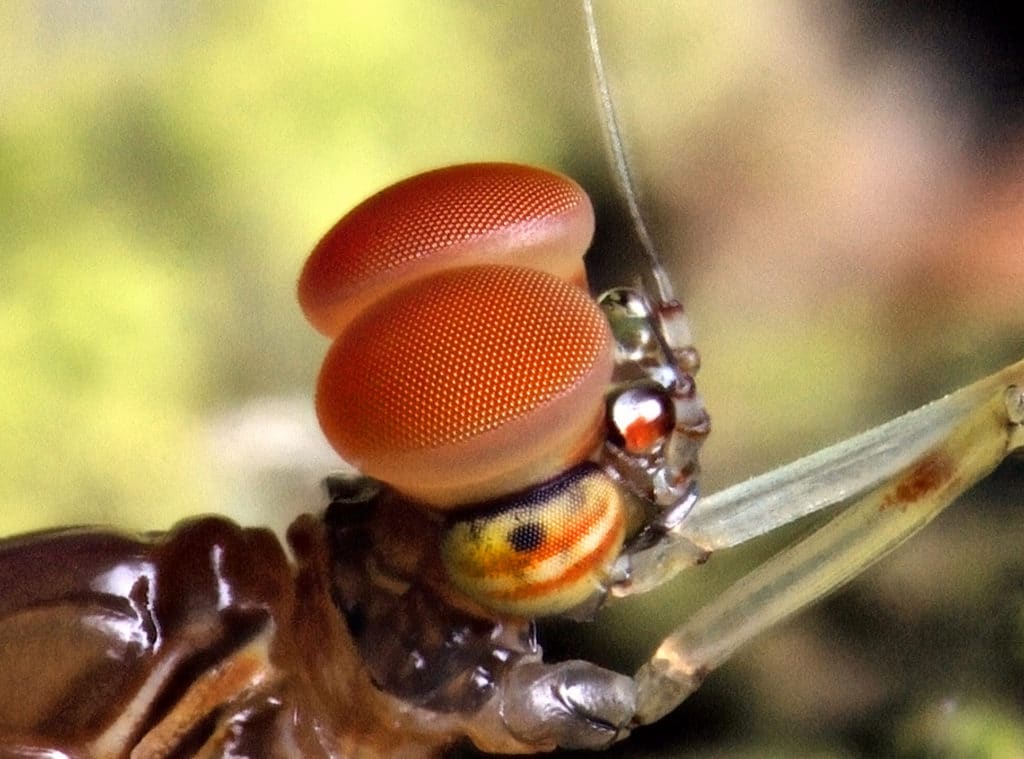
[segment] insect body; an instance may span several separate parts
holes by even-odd
[[[707,424],[689,431],[674,409],[697,404],[690,377],[674,366],[655,311],[639,291],[615,290],[599,309],[582,288],[578,260],[593,230],[589,200],[573,182],[550,172],[498,163],[442,169],[387,189],[341,221],[316,248],[300,280],[300,300],[314,325],[336,336],[318,381],[317,408],[324,432],[340,451],[388,485],[366,478],[333,480],[324,519],[300,518],[288,532],[297,567],[290,568],[272,535],[212,517],[184,523],[165,535],[136,538],[97,531],[44,533],[0,544],[0,695],[0,748],[15,756],[105,757],[198,755],[427,756],[462,736],[494,752],[519,753],[563,745],[599,747],[623,735],[636,710],[632,680],[584,662],[544,664],[529,621],[536,616],[591,610],[629,573],[620,563],[626,541],[643,546],[657,539],[659,519],[692,502],[694,460],[679,460],[672,436],[701,437]],[[64,651],[75,637],[91,642],[32,676],[42,689],[38,699],[16,695],[26,678],[26,652],[51,646]]]
[[[329,505],[322,517],[301,516],[289,530],[294,566],[271,534],[210,517],[185,522],[164,535],[126,536],[100,530],[60,530],[0,542],[0,756],[74,758],[203,756],[431,757],[461,738],[494,753],[526,753],[568,747],[602,748],[670,711],[750,637],[855,574],[917,530],[1007,454],[1024,446],[1024,364],[1013,365],[952,396],[793,464],[695,502],[696,453],[708,425],[689,370],[697,365],[677,304],[663,292],[654,301],[641,289],[615,289],[592,304],[562,260],[550,270],[517,265],[508,238],[519,234],[545,265],[559,248],[540,214],[540,232],[530,233],[530,215],[495,212],[491,196],[472,187],[512,176],[513,191],[540,179],[579,199],[572,182],[539,170],[490,164],[444,169],[376,196],[362,233],[367,240],[397,239],[427,223],[415,208],[431,198],[408,190],[431,185],[459,209],[441,247],[424,255],[374,256],[377,266],[353,265],[344,219],[319,245],[300,282],[300,299],[315,325],[336,336],[318,383],[317,408],[325,433],[340,451],[381,479],[341,477],[328,480]],[[554,614],[584,614],[605,600],[645,591],[722,550],[849,497],[858,499],[847,510],[806,539],[765,563],[669,634],[633,678],[582,661],[543,662],[530,618]],[[577,224],[558,221],[555,240],[585,239]],[[366,298],[350,276],[362,277],[375,296]],[[345,292],[362,305],[346,309]]]
[[[709,424],[692,378],[700,363],[669,281],[649,244],[645,284],[589,298],[580,258],[593,232],[593,210],[577,184],[549,171],[507,164],[478,164],[431,171],[381,192],[343,218],[317,245],[298,283],[300,304],[314,326],[332,339],[317,388],[317,413],[328,440],[368,476],[328,478],[326,510],[298,518],[289,530],[290,558],[273,535],[213,516],[186,521],[165,534],[133,536],[102,530],[59,530],[0,541],[0,756],[87,759],[114,757],[434,757],[458,740],[500,754],[605,747],[672,710],[751,637],[847,580],[914,533],[1009,453],[1024,447],[1024,363],[1015,364],[949,397],[819,453],[697,501],[697,455]],[[548,615],[585,615],[597,605],[656,587],[711,555],[847,499],[853,504],[809,537],[773,557],[672,630],[632,677],[577,660],[544,663],[531,618]],[[603,76],[591,9],[585,3],[595,67],[613,149],[640,239],[646,241]]]

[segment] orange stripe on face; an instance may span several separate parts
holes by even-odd
[[[494,579],[499,576],[519,576],[537,569],[552,558],[564,557],[567,552],[576,550],[585,539],[599,529],[607,534],[609,526],[604,524],[610,511],[616,508],[606,499],[588,502],[580,510],[553,500],[526,506],[517,506],[518,512],[486,517],[487,521],[494,520],[493,527],[497,532],[506,531],[502,540],[487,547],[490,560],[466,567],[468,576]],[[519,522],[513,526],[507,522]]]
[[[580,604],[601,585],[625,538],[625,509],[622,496],[614,482],[593,465],[583,465],[550,482],[451,522],[442,543],[442,557],[453,584],[478,602],[494,610],[528,617],[558,614]]]
[[[617,557],[623,543],[625,519],[620,512],[600,543],[590,554],[579,557],[559,576],[543,582],[529,583],[514,583],[511,588],[503,593],[495,593],[495,597],[515,601],[546,596],[565,591],[568,587],[574,587],[581,582],[586,581],[587,587],[593,589],[609,568],[612,560]]]

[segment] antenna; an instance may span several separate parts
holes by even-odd
[[[587,32],[591,66],[594,76],[607,146],[609,151],[617,184],[627,206],[637,236],[650,268],[650,272],[657,290],[658,299],[662,302],[669,303],[676,301],[668,275],[664,268],[648,230],[639,206],[635,184],[629,166],[615,108],[608,83],[598,35],[592,0],[582,0]]]

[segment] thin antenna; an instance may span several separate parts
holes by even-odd
[[[627,206],[636,233],[649,265],[659,298],[663,302],[675,302],[671,281],[661,262],[640,210],[635,184],[630,171],[601,52],[592,0],[582,0],[587,30],[591,64],[595,78],[600,107],[604,121],[604,130],[608,149],[610,153],[618,186]]]

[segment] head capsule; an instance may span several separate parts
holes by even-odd
[[[685,348],[677,349],[685,322],[669,303],[651,304],[642,291],[621,289],[602,296],[600,309],[582,289],[580,258],[593,233],[591,203],[574,182],[551,172],[507,164],[476,164],[430,172],[382,191],[347,215],[320,241],[306,265],[299,283],[299,301],[315,327],[335,338],[323,365],[317,389],[317,414],[327,438],[349,462],[427,508],[448,514],[440,555],[453,584],[488,609],[521,616],[555,615],[604,593],[614,561],[641,521],[671,528],[695,498],[696,449],[708,425],[694,390]]]

